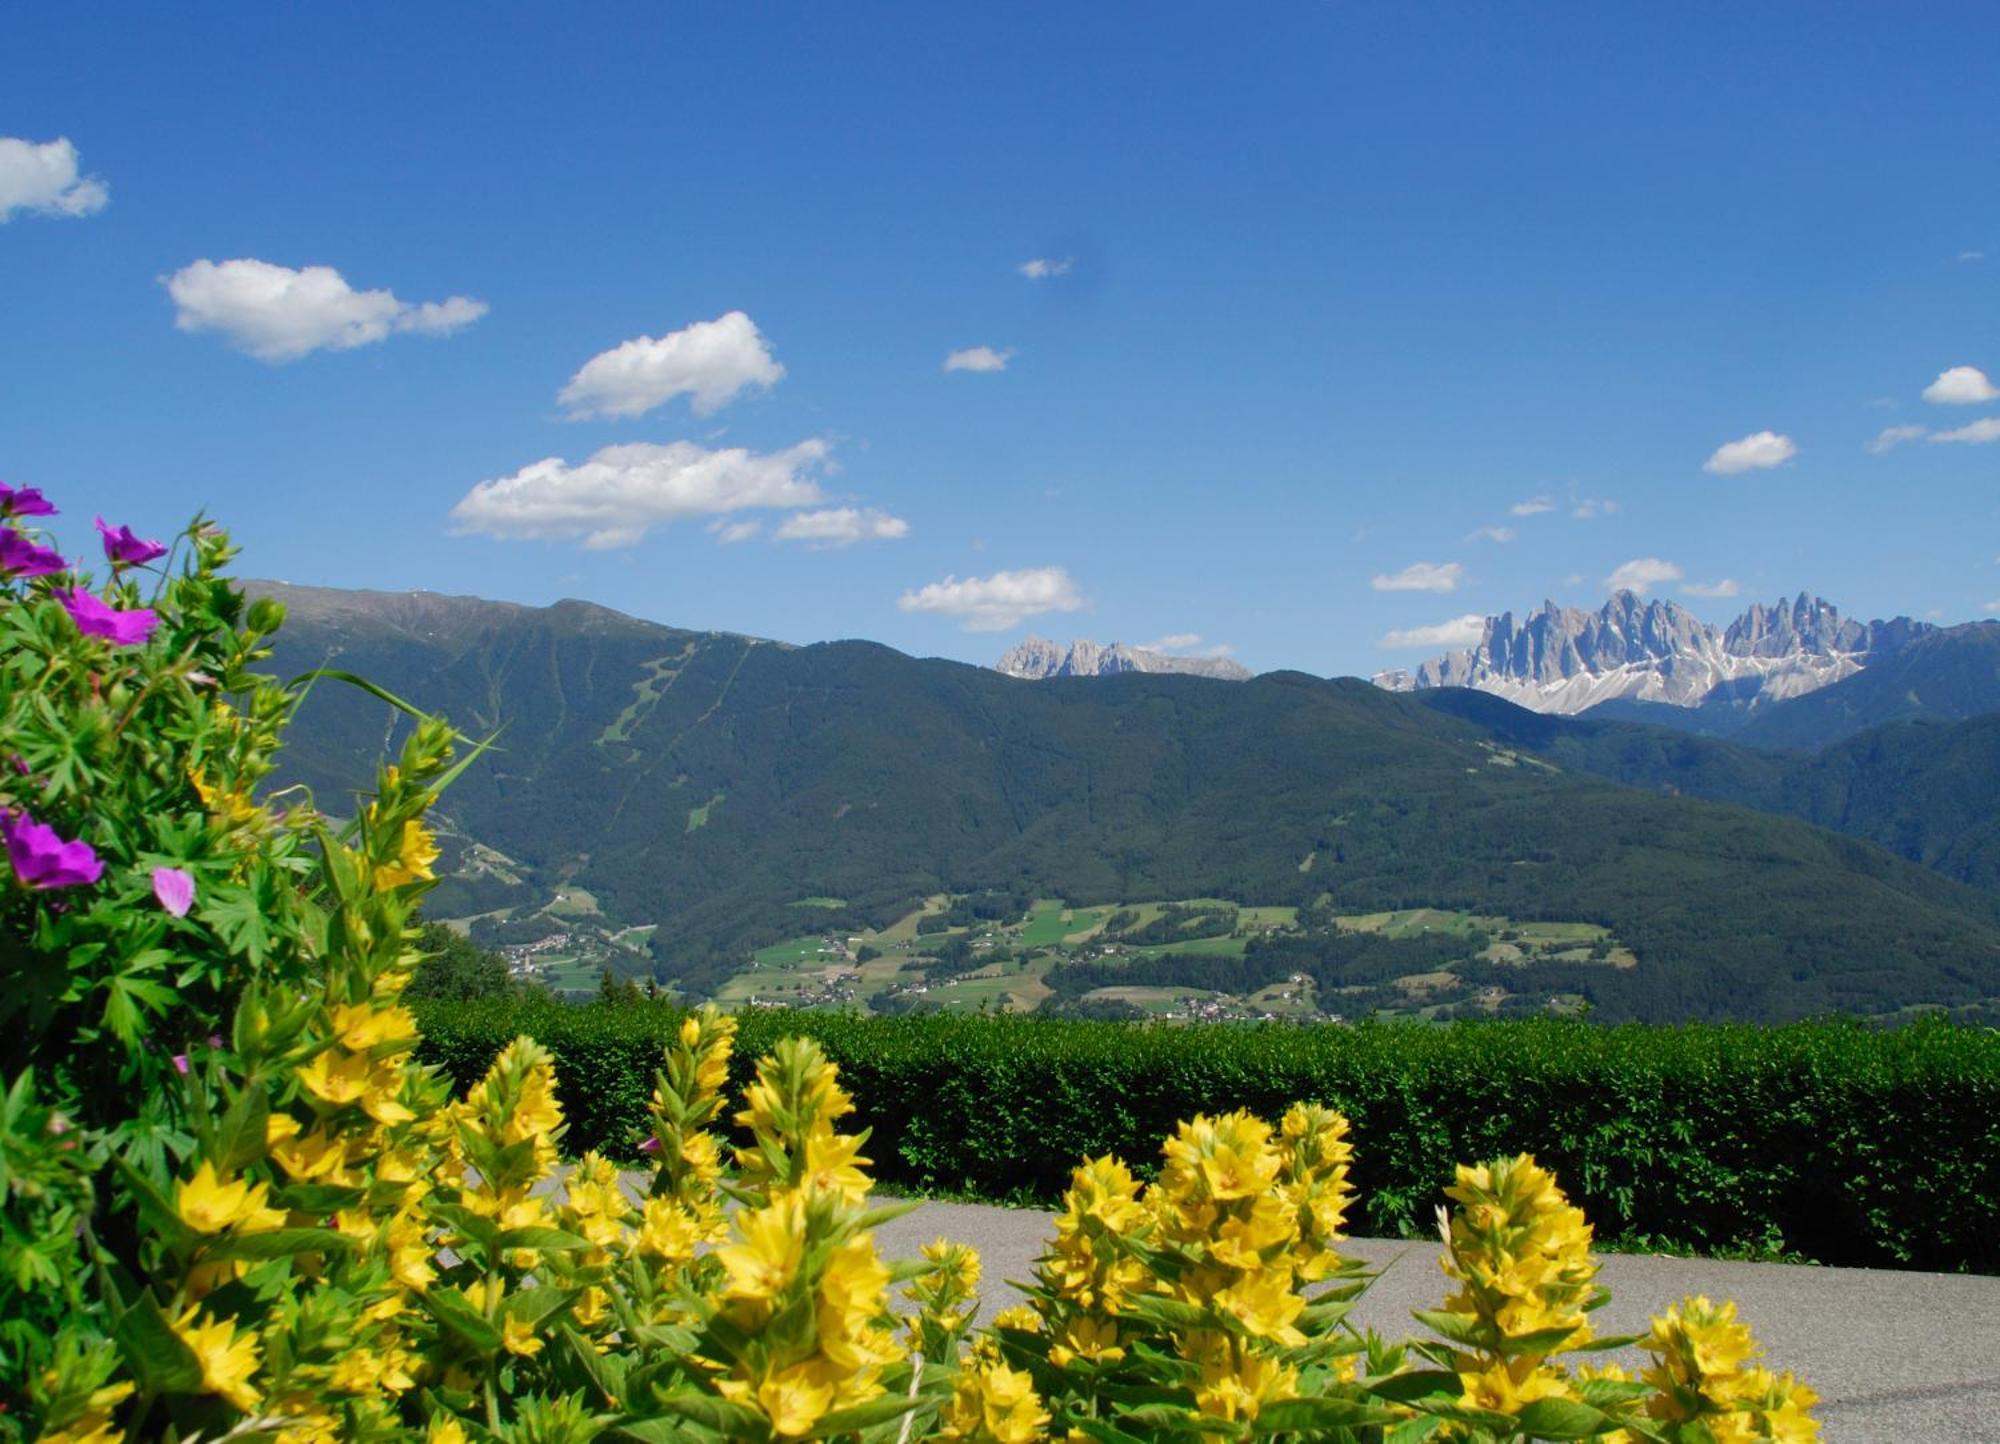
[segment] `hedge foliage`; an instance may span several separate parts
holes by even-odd
[[[756,1058],[788,1034],[814,1036],[839,1063],[873,1135],[869,1149],[884,1185],[1046,1204],[1058,1198],[1076,1158],[1111,1151],[1150,1169],[1161,1139],[1180,1117],[1241,1107],[1273,1117],[1295,1098],[1327,1102],[1353,1120],[1359,1232],[1427,1234],[1456,1159],[1530,1152],[1556,1172],[1605,1237],[1708,1251],[1785,1249],[1827,1263],[2000,1273],[2000,1034],[1933,1022],[1884,1031],[1841,1022],[1756,1026],[1609,1027],[1546,1019],[1420,1027],[1156,1027],[960,1015],[889,1017],[752,1010],[743,1016],[739,1059]],[[423,1007],[424,1053],[466,1086],[510,1037],[527,1032],[557,1054],[572,1146],[627,1153],[641,1136],[659,1051],[682,1015],[666,1004],[583,1008],[536,1000]]]

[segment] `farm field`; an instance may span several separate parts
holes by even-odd
[[[714,992],[723,1005],[852,1008],[878,1012],[953,1011],[1067,1012],[1075,1015],[1193,1020],[1299,1020],[1380,1015],[1428,1019],[1525,1011],[1528,1004],[1507,984],[1510,973],[1537,962],[1570,961],[1629,968],[1637,959],[1602,927],[1583,922],[1527,921],[1436,908],[1340,915],[1322,902],[1313,909],[1238,904],[1217,898],[1153,899],[1080,908],[1054,898],[1035,899],[1018,911],[984,899],[938,895],[883,928],[803,934],[759,949]],[[1558,995],[1533,998],[1534,1011],[1569,1012],[1577,1000]],[[814,897],[795,905],[807,910],[832,901]]]

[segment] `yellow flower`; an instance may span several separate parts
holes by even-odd
[[[1304,1297],[1294,1289],[1289,1270],[1273,1268],[1251,1272],[1215,1293],[1211,1301],[1214,1307],[1235,1318],[1250,1334],[1292,1347],[1302,1346],[1308,1341],[1294,1323],[1305,1306]]]
[[[1028,1444],[1042,1437],[1051,1417],[1034,1391],[1031,1376],[996,1361],[961,1369],[955,1385],[954,1394],[942,1421],[946,1438],[992,1441],[996,1444]]]
[[[871,1161],[858,1153],[863,1142],[859,1136],[834,1133],[828,1126],[816,1128],[807,1138],[805,1145],[805,1170],[801,1185],[807,1190],[837,1193],[851,1203],[861,1203],[867,1198],[871,1182],[862,1168]]]
[[[435,882],[438,876],[430,868],[438,859],[437,839],[431,836],[431,830],[412,817],[403,827],[402,837],[398,840],[395,859],[375,864],[375,886],[379,888],[401,887],[414,882]]]
[[[426,1444],[468,1444],[468,1438],[463,1426],[457,1419],[446,1416],[433,1415],[425,1437]]]
[[[688,1212],[673,1200],[657,1197],[646,1200],[635,1245],[641,1253],[660,1258],[670,1263],[678,1263],[692,1258],[701,1239],[701,1226]]]
[[[1297,1373],[1294,1368],[1260,1354],[1234,1349],[1222,1336],[1197,1334],[1192,1341],[1201,1372],[1195,1390],[1197,1408],[1209,1416],[1231,1420],[1254,1420],[1265,1404],[1297,1396]]]
[[[357,1004],[341,1004],[332,1010],[333,1030],[347,1048],[355,1052],[366,1052],[380,1045],[414,1039],[418,1035],[415,1019],[406,1008],[396,1005],[384,1007],[366,1002]]]
[[[1023,1305],[1017,1305],[1001,1311],[994,1317],[993,1324],[994,1328],[1007,1328],[1036,1333],[1043,1332],[1043,1322],[1041,1316],[1033,1308]]]
[[[322,1181],[346,1186],[354,1181],[346,1170],[347,1152],[346,1144],[321,1125],[302,1136],[297,1136],[297,1124],[288,1118],[291,1128],[284,1137],[273,1142],[271,1156],[293,1179],[300,1182]]]
[[[231,824],[243,824],[262,817],[260,810],[245,791],[240,789],[224,789],[212,783],[201,769],[191,766],[187,774],[204,806],[221,820]]]
[[[755,1402],[770,1420],[774,1432],[781,1438],[792,1438],[807,1434],[833,1404],[834,1390],[821,1376],[822,1371],[808,1363],[793,1366],[766,1378],[757,1386]]]
[[[509,1314],[504,1320],[502,1328],[502,1345],[505,1350],[518,1356],[531,1357],[539,1353],[543,1347],[543,1341],[535,1335],[532,1326],[519,1318]]]
[[[305,1065],[297,1070],[297,1076],[307,1092],[322,1102],[335,1107],[343,1107],[361,1100],[370,1090],[372,1065],[367,1057],[346,1052],[337,1048],[329,1048],[317,1054]]]
[[[176,1205],[180,1218],[198,1233],[214,1235],[232,1229],[247,1233],[273,1230],[282,1226],[286,1218],[282,1212],[264,1207],[269,1185],[239,1179],[227,1184],[221,1182],[211,1163],[203,1161],[192,1180],[176,1181]]]
[[[248,1333],[238,1337],[232,1320],[200,1320],[199,1306],[190,1306],[171,1326],[196,1357],[201,1371],[203,1391],[217,1395],[245,1413],[255,1408],[261,1395],[249,1382],[259,1366],[256,1337]]]
[[[1119,1344],[1119,1331],[1116,1322],[1079,1315],[1066,1325],[1060,1335],[1061,1341],[1050,1348],[1049,1360],[1058,1367],[1065,1367],[1078,1358],[1091,1362],[1115,1362],[1124,1358],[1126,1352]]]
[[[760,1302],[770,1300],[790,1286],[797,1275],[803,1258],[805,1219],[803,1201],[795,1194],[784,1196],[763,1209],[745,1210],[736,1217],[736,1227],[742,1241],[717,1250],[717,1257],[729,1275],[728,1298]]]

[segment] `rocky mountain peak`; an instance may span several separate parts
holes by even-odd
[[[1247,668],[1226,657],[1175,655],[1120,643],[1101,644],[1088,639],[1076,639],[1067,647],[1032,634],[1002,655],[994,668],[1006,675],[1029,680],[1042,680],[1058,677],[1086,677],[1112,675],[1125,672],[1184,673],[1226,680],[1246,680],[1251,674]]]
[[[1395,691],[1458,685],[1492,692],[1535,710],[1573,714],[1614,698],[1692,707],[1713,704],[1749,705],[1804,693],[1848,675],[1933,628],[1907,618],[1860,623],[1843,618],[1831,603],[1803,591],[1791,602],[1755,603],[1725,628],[1714,628],[1669,599],[1648,599],[1621,589],[1595,611],[1561,607],[1550,599],[1517,624],[1511,611],[1487,619],[1477,645],[1430,660],[1413,670],[1381,673],[1376,682]]]

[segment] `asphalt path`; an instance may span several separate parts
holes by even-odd
[[[1817,1411],[1829,1444],[1914,1444],[1920,1441],[2000,1441],[2000,1278],[1898,1271],[1730,1262],[1635,1255],[1605,1255],[1599,1276],[1613,1298],[1594,1318],[1599,1334],[1643,1333],[1648,1316],[1691,1294],[1733,1299],[1765,1350],[1765,1366],[1799,1374],[1821,1397]],[[876,1231],[884,1257],[912,1257],[923,1244],[941,1236],[977,1247],[983,1264],[982,1319],[1021,1299],[1007,1281],[1025,1279],[1054,1224],[1046,1212],[927,1201]],[[1401,1338],[1416,1330],[1409,1311],[1440,1306],[1446,1289],[1437,1243],[1356,1238],[1345,1250],[1379,1272],[1351,1317],[1356,1325]],[[1648,1357],[1634,1352],[1607,1356],[1636,1367]]]

